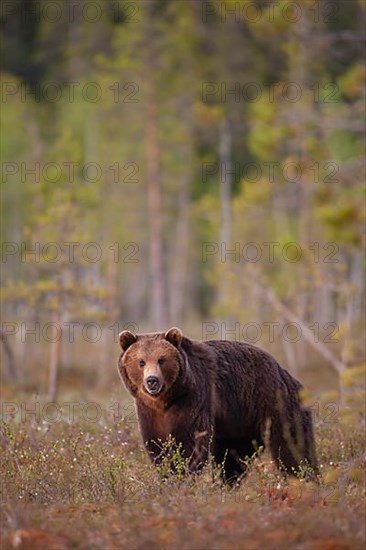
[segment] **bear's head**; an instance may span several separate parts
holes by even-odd
[[[174,327],[163,333],[141,334],[134,334],[129,331],[122,331],[119,336],[122,352],[119,363],[119,370],[122,378],[127,388],[134,396],[143,395],[155,398],[163,396],[169,392],[181,373],[184,365],[184,355],[180,348],[183,337],[182,331]]]

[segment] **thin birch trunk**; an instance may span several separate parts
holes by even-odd
[[[54,336],[52,336],[53,341],[50,344],[51,349],[50,352],[49,375],[48,392],[48,397],[49,401],[54,402],[56,399],[58,391],[58,382],[59,366],[61,354],[61,338],[55,338],[58,334],[57,328],[53,330]],[[55,323],[57,327],[61,327],[61,317],[59,311],[55,311],[53,314],[53,323]]]
[[[221,214],[220,239],[219,248],[223,247],[225,251],[230,250],[232,246],[231,240],[232,228],[231,198],[232,188],[232,172],[231,149],[231,138],[230,125],[227,117],[225,115],[220,125],[219,136],[219,152],[220,166],[219,175]],[[227,278],[225,276],[221,278],[219,290],[219,301],[224,302],[228,299],[229,287]],[[224,255],[225,261],[227,256]]]
[[[146,54],[145,59],[146,119],[145,129],[147,164],[147,180],[148,210],[150,234],[149,248],[150,258],[151,292],[150,304],[151,318],[153,325],[153,330],[162,330],[167,327],[167,321],[166,292],[167,288],[163,254],[162,201],[162,192],[160,158],[160,150],[158,136],[157,90],[155,81],[156,63],[156,58],[154,54],[154,39],[151,28],[151,16],[146,20],[145,34],[146,40],[144,45]]]

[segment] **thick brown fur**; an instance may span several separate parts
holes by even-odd
[[[135,399],[142,438],[149,454],[154,463],[158,464],[162,458],[162,444],[172,437],[177,444],[181,444],[183,454],[189,461],[189,471],[197,471],[207,460],[210,453],[214,456],[215,462],[223,467],[223,478],[228,481],[234,480],[245,472],[244,460],[254,454],[257,447],[269,443],[272,456],[279,468],[289,473],[297,473],[302,466],[310,466],[315,477],[318,473],[316,459],[311,412],[301,405],[299,395],[302,385],[279,365],[270,354],[259,348],[246,343],[214,340],[205,342],[194,341],[184,337],[179,329],[174,328],[164,333],[134,335],[127,331],[120,333],[122,352],[119,362],[119,371],[126,387]],[[152,375],[150,383],[158,385],[159,393],[150,395],[147,380]]]

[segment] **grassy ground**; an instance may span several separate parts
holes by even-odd
[[[151,465],[142,449],[132,406],[128,402],[119,407],[110,403],[96,406],[74,406],[70,417],[71,405],[48,409],[39,401],[22,406],[13,404],[4,406],[1,442],[1,513],[2,549],[116,549],[253,549],[344,550],[365,548],[365,486],[366,456],[364,448],[364,426],[360,415],[331,411],[317,418],[317,446],[323,479],[319,486],[295,478],[287,481],[278,473],[265,453],[252,463],[249,474],[237,488],[231,489],[222,486],[209,467],[199,476],[181,480],[171,477],[163,481]]]

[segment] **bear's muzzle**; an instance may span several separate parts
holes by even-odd
[[[152,395],[156,395],[161,392],[162,388],[163,388],[163,384],[159,378],[160,377],[154,376],[148,376],[144,381],[144,386],[147,392]]]

